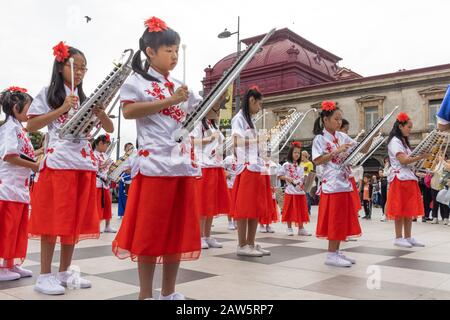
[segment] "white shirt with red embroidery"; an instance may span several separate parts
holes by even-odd
[[[186,117],[186,113],[191,113],[202,100],[200,96],[190,90],[185,112],[179,105],[169,107],[157,113],[135,120],[137,129],[139,149],[137,158],[132,163],[132,177],[136,176],[139,172],[145,176],[201,176],[200,166],[196,163],[193,149],[189,140],[178,143],[173,137],[174,133],[182,128],[182,123]],[[120,97],[125,109],[128,103],[162,100],[171,96],[183,83],[168,76],[167,78],[150,67],[148,73],[160,81],[148,81],[138,74],[134,73],[126,80],[120,91]]]
[[[390,160],[391,168],[388,175],[388,182],[391,183],[396,176],[400,181],[404,181],[411,180],[418,181],[417,177],[414,173],[410,166],[406,165],[402,165],[397,158],[398,154],[402,153],[409,157],[412,151],[408,147],[403,144],[401,140],[394,136],[388,145],[388,153]]]
[[[216,129],[210,120],[207,120],[208,129],[205,129],[202,122],[199,122],[194,129],[190,134],[191,137],[198,140],[208,138],[214,134],[218,134],[218,138],[209,143],[203,143],[199,142],[195,143],[195,155],[197,160],[200,164],[202,168],[223,168],[223,144],[225,139],[224,136],[219,129],[219,124],[216,124]]]
[[[109,158],[107,157],[106,153],[95,151],[94,150],[94,154],[97,160],[98,168],[96,179],[96,187],[98,188],[109,189],[110,185],[109,181],[108,180],[108,173],[109,169],[114,162]]]
[[[249,171],[256,172],[265,172],[265,163],[263,159],[259,155],[258,145],[256,141],[248,144],[241,140],[236,147],[236,151],[237,161],[240,163],[245,164],[245,166]],[[245,118],[242,110],[240,110],[233,118],[231,123],[233,144],[234,144],[234,135],[242,139],[247,138],[253,140],[257,139],[257,129],[251,129]],[[251,119],[255,128],[257,128],[253,121],[253,119]]]
[[[351,175],[351,170],[350,166],[341,169],[340,165],[349,154],[345,152],[338,155],[334,156],[332,160],[322,165],[321,166],[321,191],[327,194],[347,192],[352,192],[353,190],[351,183],[349,179]],[[337,132],[333,135],[326,130],[325,129],[323,135],[318,135],[314,138],[312,150],[312,159],[315,160],[321,156],[328,154],[334,151],[344,144],[356,144],[356,142],[343,132]]]
[[[305,177],[304,172],[304,168],[301,166],[287,162],[284,163],[279,171],[278,176],[283,176],[288,177],[294,180],[294,184],[287,182],[286,183],[285,193],[291,195],[305,195],[304,188],[304,179]]]
[[[0,126],[0,200],[23,203],[30,203],[29,188],[29,179],[32,172],[30,169],[13,165],[5,161],[5,158],[9,156],[25,156],[30,159],[35,160],[34,150],[25,130],[20,122],[14,118],[10,117],[3,125]]]
[[[63,115],[48,125],[49,138],[47,150],[45,150],[45,156],[44,160],[47,167],[57,170],[72,170],[97,171],[97,165],[93,150],[88,140],[81,140],[78,142],[59,138],[58,129],[62,127],[79,108],[79,105],[70,110],[67,114]],[[44,115],[54,110],[48,105],[47,98],[47,94],[48,88],[46,87],[35,97],[28,111],[27,116],[30,117]],[[66,95],[70,95],[70,89],[65,85]],[[78,92],[76,88],[74,95],[78,96]]]
[[[227,177],[227,185],[229,189],[233,188],[236,177],[238,175],[244,170],[244,164],[239,164],[235,156],[231,155],[229,155],[224,159],[223,164],[224,162],[224,167],[226,171],[229,175]]]

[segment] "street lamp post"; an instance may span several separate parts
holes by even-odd
[[[232,35],[236,34],[237,36],[237,59],[239,56],[241,51],[240,30],[240,16],[238,16],[238,22],[237,31],[232,33],[226,29],[218,35],[218,38],[228,38]],[[240,76],[239,74],[236,80],[236,90],[237,94],[235,98],[236,104],[236,108],[235,106],[236,113],[239,111],[240,107]]]

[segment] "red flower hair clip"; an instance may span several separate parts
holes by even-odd
[[[400,123],[404,123],[408,121],[410,119],[408,115],[404,112],[401,112],[397,117],[397,121]]]
[[[323,101],[321,105],[323,111],[332,111],[336,110],[336,105],[334,101]]]
[[[261,92],[260,88],[256,85],[251,85],[253,86],[249,87],[249,90],[254,90],[258,92]]]
[[[156,17],[151,17],[151,18],[145,21],[144,24],[148,29],[149,32],[161,32],[167,30],[168,28],[167,24],[162,20]]]
[[[301,142],[297,141],[294,142],[293,141],[291,145],[294,147],[299,148],[301,149],[302,145]]]
[[[15,92],[26,93],[27,93],[27,89],[15,86],[12,86],[5,90],[13,93]]]
[[[53,55],[55,56],[55,60],[60,63],[64,62],[66,59],[70,57],[69,46],[68,46],[63,42],[62,41],[57,44],[57,45],[53,47]]]
[[[105,141],[108,143],[112,142],[111,141],[110,135],[109,134],[105,134]]]

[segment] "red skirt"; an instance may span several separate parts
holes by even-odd
[[[389,184],[385,213],[388,219],[391,220],[396,220],[402,218],[411,218],[413,219],[424,215],[424,211],[421,193],[417,181],[412,180],[402,181],[396,178]]]
[[[38,182],[34,185],[32,197],[32,206],[28,232],[30,238],[37,239],[43,236],[56,237],[56,241],[66,245],[72,245],[77,243],[81,240],[90,239],[98,239],[100,234],[99,225],[99,220],[97,207],[96,172],[77,170],[55,170],[48,168],[44,168],[40,173]]]
[[[21,265],[25,259],[27,251],[28,238],[27,233],[29,208],[28,204],[0,200],[0,268],[11,268],[15,265]]]
[[[260,218],[259,223],[265,225],[267,225],[278,222],[279,218],[279,215],[277,203],[275,199],[272,199],[271,208],[270,207],[271,212],[270,216],[267,218]]]
[[[358,219],[358,209],[355,204],[353,192],[346,192],[330,194],[326,194],[322,192],[320,198],[318,218],[316,233],[318,238],[325,238],[332,241],[343,241],[350,237],[360,236],[362,234]]]
[[[237,176],[234,185],[232,193],[232,199],[231,214],[235,220],[244,219],[265,219],[269,220],[273,213],[273,201],[269,175],[264,175],[258,172],[253,172],[246,169]]]
[[[97,188],[97,206],[99,218],[101,220],[111,220],[112,216],[112,202],[111,195],[109,189],[99,188]]]
[[[282,222],[296,223],[297,226],[305,223],[309,223],[310,219],[309,219],[307,199],[306,200],[306,195],[295,195],[285,194],[284,199],[284,203],[282,211]]]
[[[198,179],[199,189],[199,196],[200,212],[202,217],[213,217],[222,214],[229,214],[230,210],[230,203],[231,201],[229,195],[226,180],[224,168],[202,168],[202,175],[201,179]]]
[[[188,260],[195,260],[199,258],[201,250],[200,220],[197,190],[198,184],[195,177],[150,177],[139,174],[133,179],[129,192],[126,209],[121,226],[112,245],[113,253],[120,259],[130,258],[134,261],[153,263],[171,263]]]
[[[352,177],[351,176],[350,181],[353,187],[352,197],[353,195],[356,206],[357,204],[358,211],[362,208],[361,203],[361,201],[358,188],[357,187],[356,182],[354,177]]]

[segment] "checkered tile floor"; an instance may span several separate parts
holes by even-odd
[[[345,270],[324,265],[327,242],[313,237],[286,236],[286,226],[280,223],[273,226],[276,232],[272,234],[258,233],[258,242],[272,252],[271,256],[260,258],[236,257],[237,231],[228,231],[226,218],[218,218],[214,222],[215,237],[224,244],[224,249],[206,249],[198,261],[183,263],[179,273],[177,290],[191,299],[256,299],[260,300],[297,299],[450,299],[450,226],[435,225],[419,222],[413,224],[413,234],[428,245],[424,248],[402,249],[392,246],[394,227],[392,222],[384,223],[379,221],[380,212],[376,208],[371,222],[362,220],[363,236],[356,241],[344,243],[342,248],[348,255],[357,259],[357,264]],[[54,297],[42,295],[32,290],[36,277],[0,283],[0,299],[68,299],[111,300],[136,299],[139,291],[136,264],[128,260],[120,260],[111,255],[112,234],[102,234],[101,239],[81,242],[75,252],[73,264],[79,267],[84,277],[92,281],[94,287],[84,290],[67,290],[66,295]],[[30,240],[28,257],[24,266],[34,271],[37,276],[39,271],[39,242]],[[156,297],[161,283],[161,268],[157,268],[154,285]],[[318,207],[314,207],[311,222],[307,229],[314,232]],[[54,269],[58,266],[59,252],[55,252]],[[118,228],[121,221],[114,217],[113,222]]]

